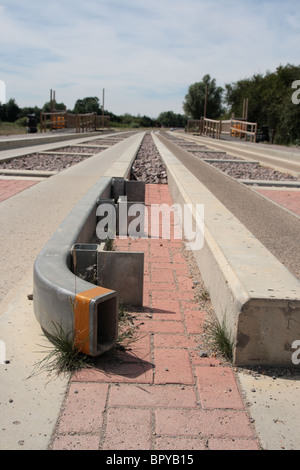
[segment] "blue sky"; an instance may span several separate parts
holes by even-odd
[[[34,0],[0,0],[0,79],[6,84],[6,99],[15,98],[19,106],[42,106],[49,98],[51,89],[55,90],[57,102],[63,102],[72,109],[77,99],[97,95],[102,101],[102,90],[105,89],[105,108],[116,114],[130,113],[157,117],[160,112],[170,110],[183,114],[182,103],[190,85],[202,79],[205,74],[210,74],[220,86],[256,74],[274,70],[280,65],[292,64],[299,65],[300,25],[300,5],[298,0],[163,0],[53,0],[49,2]]]

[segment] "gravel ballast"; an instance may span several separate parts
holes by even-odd
[[[147,184],[167,184],[167,171],[165,166],[150,133],[147,133],[144,138],[132,167],[131,174],[131,180],[143,181]]]

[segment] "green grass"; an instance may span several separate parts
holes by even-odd
[[[230,338],[230,335],[226,327],[225,322],[225,316],[222,323],[222,324],[216,319],[211,319],[206,321],[205,328],[209,342],[210,342],[211,346],[229,361],[232,362],[233,358],[233,344]]]
[[[26,134],[27,130],[27,128],[23,126],[20,126],[14,123],[8,122],[1,122],[0,120],[0,135],[9,135],[22,134]]]
[[[45,372],[49,375],[53,374],[57,375],[73,373],[84,368],[92,367],[91,358],[81,352],[79,347],[76,344],[76,338],[71,338],[71,333],[66,333],[60,325],[53,324],[53,334],[46,333],[48,334],[46,336],[50,343],[44,346],[45,350],[41,352],[48,353],[42,360],[36,363],[31,376],[35,375],[39,373]]]

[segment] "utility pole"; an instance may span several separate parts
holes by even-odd
[[[104,129],[104,102],[105,94],[105,90],[103,87],[103,91],[102,106],[102,126]]]
[[[205,97],[204,112],[204,118],[206,118],[207,108],[208,91],[208,85],[206,85],[205,93]]]

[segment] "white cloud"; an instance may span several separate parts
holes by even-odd
[[[273,1],[201,0],[152,0],[146,3],[139,0],[56,0],[42,4],[37,0],[0,0],[0,78],[7,84],[7,98],[14,97],[19,106],[42,105],[49,99],[49,89],[55,89],[57,99],[72,109],[77,98],[88,96],[102,96],[102,88],[106,90],[105,107],[116,114],[128,112],[144,114],[155,117],[162,111],[182,112],[182,102],[190,84],[200,80],[208,72],[220,85],[275,68],[288,62],[298,64],[298,46],[300,37],[298,0]]]

